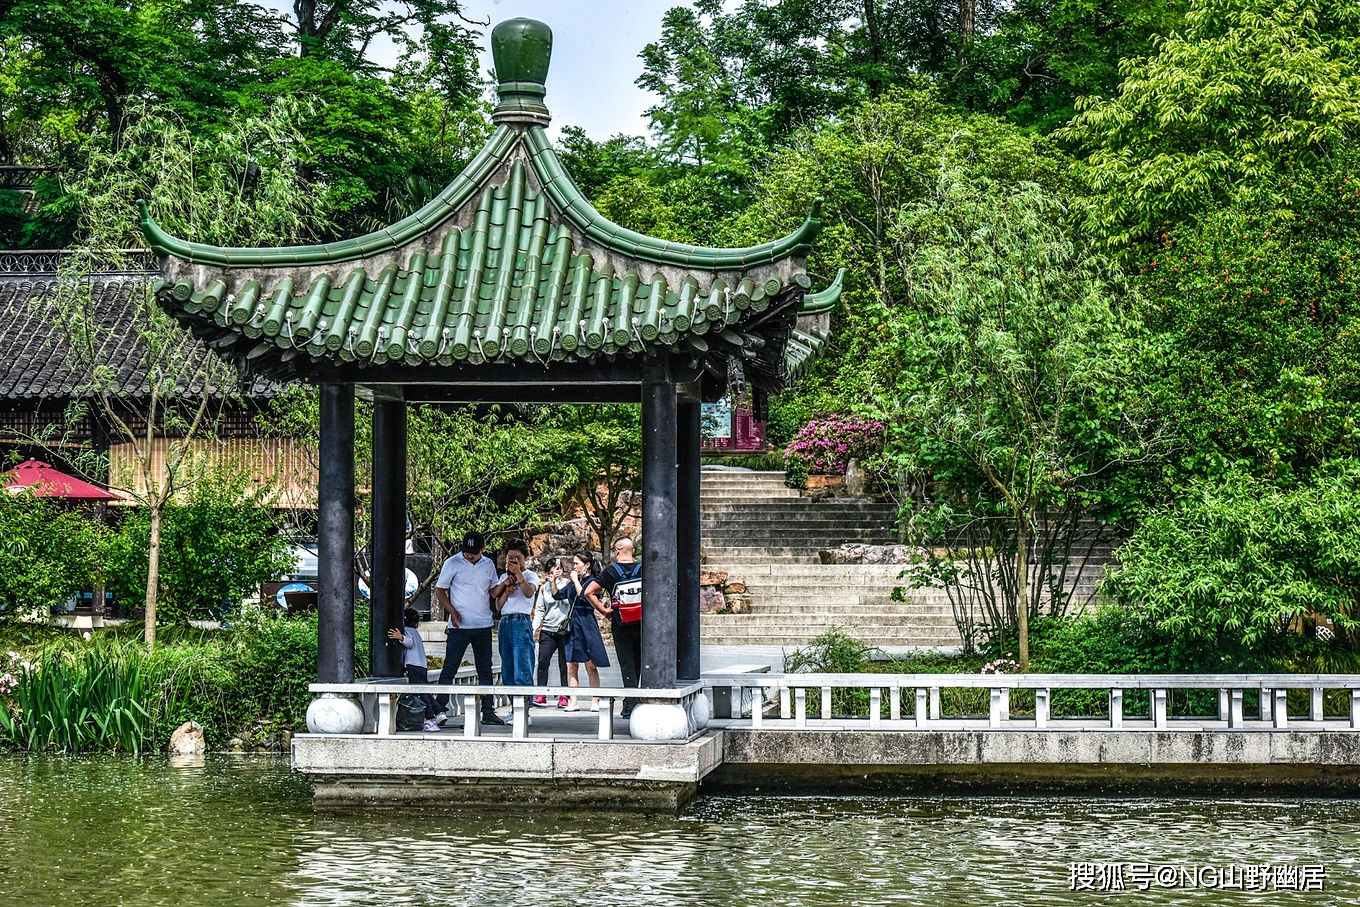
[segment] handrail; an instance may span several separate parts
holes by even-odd
[[[1148,690],[1152,726],[1158,730],[1169,728],[1168,692],[1176,690],[1218,690],[1218,721],[1225,721],[1229,730],[1245,729],[1244,692],[1260,692],[1260,720],[1279,730],[1288,727],[1287,691],[1310,690],[1309,721],[1324,722],[1324,691],[1329,689],[1349,692],[1349,729],[1360,729],[1360,674],[929,674],[817,673],[765,674],[705,672],[705,683],[716,690],[727,688],[727,696],[714,698],[730,705],[730,714],[714,716],[743,718],[748,700],[752,728],[763,727],[766,697],[778,696],[780,720],[793,719],[795,728],[807,728],[807,690],[821,691],[821,717],[831,717],[834,689],[867,689],[869,693],[868,727],[881,728],[883,690],[888,690],[890,721],[905,721],[901,692],[908,689],[912,705],[910,724],[917,729],[941,729],[941,689],[984,689],[990,691],[988,728],[1050,728],[1052,690],[1103,690],[1109,693],[1109,728],[1124,728],[1123,699],[1126,690]],[[1034,692],[1034,717],[1018,724],[1010,718],[1010,693],[1015,689]]]
[[[377,720],[376,732],[378,736],[393,736],[396,732],[396,701],[399,696],[426,694],[448,696],[452,700],[461,700],[464,720],[464,738],[481,737],[479,697],[491,695],[510,699],[512,714],[512,739],[526,739],[529,735],[529,701],[537,697],[588,696],[601,702],[597,735],[600,740],[613,740],[613,702],[617,699],[630,699],[672,701],[686,707],[704,690],[705,682],[694,682],[671,688],[578,687],[556,686],[514,686],[457,682],[450,684],[428,683],[408,683],[402,678],[367,678],[349,683],[312,683],[308,690],[314,694],[337,693],[376,698]]]

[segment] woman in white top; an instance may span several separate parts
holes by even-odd
[[[557,592],[570,582],[565,578],[562,560],[554,559],[548,568],[546,581],[541,584],[536,597],[533,615],[533,626],[538,638],[537,675],[537,686],[547,686],[548,669],[554,652],[558,657],[559,686],[567,686],[566,646],[571,630],[571,602],[564,597],[559,597]],[[547,707],[547,698],[541,695],[534,698],[534,705]],[[558,708],[565,708],[569,704],[566,695],[559,697],[557,704]]]

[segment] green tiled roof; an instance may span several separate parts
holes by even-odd
[[[797,231],[775,241],[740,249],[704,248],[650,238],[607,221],[591,206],[565,172],[542,128],[547,118],[530,81],[502,82],[497,128],[483,149],[454,181],[418,212],[382,230],[342,242],[283,248],[225,248],[181,240],[165,233],[142,206],[142,230],[163,262],[158,295],[168,310],[241,357],[274,372],[288,363],[329,360],[367,365],[478,364],[501,357],[539,363],[669,348],[700,356],[741,356],[769,386],[790,379],[825,343],[827,330],[806,327],[830,309],[840,294],[841,277],[816,294],[802,264],[821,225],[817,205]],[[547,26],[512,19],[540,47]],[[506,46],[501,23],[492,37],[500,70]],[[535,66],[520,61],[515,69],[533,74]],[[234,343],[228,332],[255,342]]]

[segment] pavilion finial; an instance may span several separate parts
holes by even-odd
[[[498,86],[499,103],[492,115],[493,122],[546,126],[550,121],[550,114],[543,101],[546,92],[545,83],[552,51],[552,31],[544,22],[526,18],[516,18],[501,22],[492,30],[491,45]]]

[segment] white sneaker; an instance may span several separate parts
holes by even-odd
[[[440,732],[441,727],[437,719],[427,719],[423,725],[423,731],[428,732]]]
[[[507,725],[513,725],[514,715],[513,710],[508,712],[504,716],[504,720]],[[532,716],[527,714],[526,715],[526,719],[527,725],[532,725]]]

